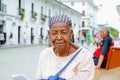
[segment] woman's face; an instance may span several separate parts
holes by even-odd
[[[55,23],[57,24],[53,24],[48,32],[49,36],[50,39],[55,48],[61,49],[59,48],[64,48],[64,49],[69,46],[69,42],[72,37],[73,32],[69,25],[65,23]]]

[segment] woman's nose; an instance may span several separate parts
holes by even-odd
[[[59,33],[58,32],[57,39],[62,39],[62,35]]]

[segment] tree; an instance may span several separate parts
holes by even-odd
[[[119,36],[119,31],[112,27],[110,27],[110,32],[111,34],[114,38],[118,38]]]

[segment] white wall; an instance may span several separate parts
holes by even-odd
[[[7,13],[5,17],[4,18],[5,22],[6,20],[6,25],[4,27],[4,32],[6,32],[7,36],[7,41],[6,45],[9,45],[10,43],[9,37],[11,30],[13,33],[13,44],[18,44],[18,26],[21,26],[20,37],[21,38],[20,41],[22,45],[23,43],[23,33],[25,32],[27,36],[27,44],[31,44],[30,40],[31,38],[31,28],[33,28],[33,32],[35,36],[34,41],[35,44],[38,44],[38,41],[40,33],[40,29],[41,27],[43,28],[43,32],[44,38],[47,34],[47,32],[49,28],[48,21],[48,17],[47,20],[43,25],[41,22],[40,13],[41,15],[41,6],[43,6],[44,10],[43,14],[48,15],[48,10],[51,9],[51,16],[55,15],[56,12],[59,13],[59,5],[53,5],[53,3],[52,2],[48,2],[47,5],[45,5],[45,1],[41,0],[23,0],[25,4],[23,7],[25,8],[25,17],[23,21],[20,20],[18,13],[18,1],[14,0],[4,0],[3,3],[7,5]],[[66,14],[72,19],[73,23],[76,23],[75,30],[75,35],[77,34],[79,29],[78,30],[80,23],[80,16],[82,16],[75,12],[73,13],[75,14],[72,14],[73,10],[67,9],[62,9],[64,7],[61,7],[61,12],[61,13],[65,13]],[[35,21],[31,19],[31,4],[34,3],[34,11],[37,12],[38,16],[37,14],[37,20]],[[15,25],[12,24],[15,23]],[[46,6],[46,8],[44,7]]]

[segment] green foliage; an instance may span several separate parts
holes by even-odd
[[[25,11],[22,7],[20,10],[20,18],[22,21],[23,19],[24,21]]]
[[[47,17],[46,15],[42,15],[41,18],[42,21],[45,22]]]
[[[37,17],[36,19],[37,15],[37,12],[33,12],[33,14],[32,19],[33,17],[36,21]]]
[[[118,30],[117,30],[114,28],[110,27],[110,31],[111,35],[115,38],[118,38],[119,37],[119,33]]]

